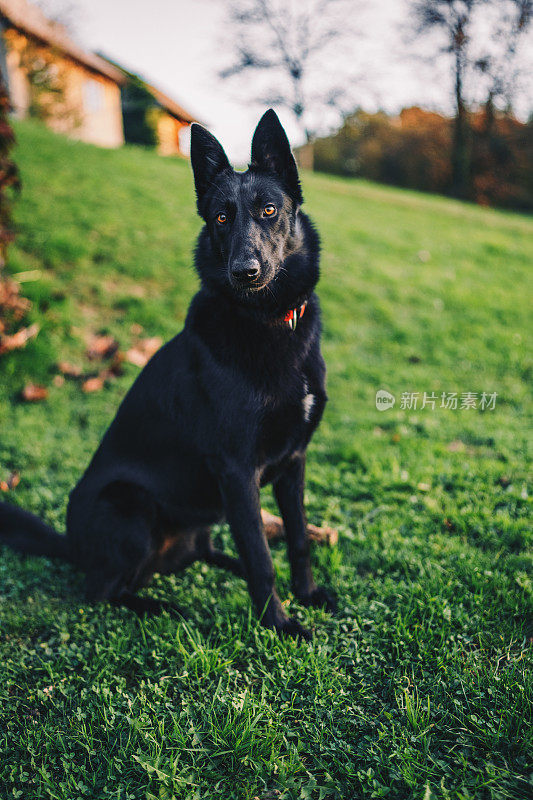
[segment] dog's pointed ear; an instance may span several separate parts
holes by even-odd
[[[275,173],[282,180],[291,196],[296,203],[301,204],[303,200],[296,162],[292,153],[288,139],[278,117],[273,109],[269,109],[262,117],[258,124],[253,136],[251,155],[251,166]]]
[[[197,197],[197,205],[199,213],[203,216],[204,202],[205,193],[214,178],[220,173],[227,169],[231,169],[231,166],[223,148],[216,138],[201,125],[193,123],[191,127],[191,140],[190,153]]]

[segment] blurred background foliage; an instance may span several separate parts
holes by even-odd
[[[437,113],[414,107],[402,110],[398,118],[382,112],[368,113],[361,109],[347,116],[341,128],[333,135],[317,139],[314,145],[314,168],[318,171],[353,177],[361,177],[396,186],[443,194],[451,193],[453,176],[450,155],[453,133],[453,120]],[[511,115],[484,109],[470,115],[468,143],[470,169],[468,177],[468,199],[483,205],[492,205],[523,210],[533,210],[533,120],[523,124]]]

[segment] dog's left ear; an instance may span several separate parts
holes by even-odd
[[[251,154],[251,166],[275,173],[283,182],[294,201],[299,205],[303,200],[296,162],[292,153],[288,139],[278,117],[273,109],[269,109],[262,117],[258,124],[253,136]]]

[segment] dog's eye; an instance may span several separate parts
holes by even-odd
[[[225,224],[227,221],[227,215],[224,213],[219,213],[216,218],[218,223],[221,224]]]
[[[272,204],[268,204],[264,207],[263,212],[265,216],[271,217],[275,215],[277,211],[276,207]]]

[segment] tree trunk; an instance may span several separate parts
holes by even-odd
[[[296,154],[296,158],[299,168],[312,171],[314,167],[314,147],[313,142],[309,141],[297,148]]]
[[[483,131],[485,136],[488,137],[492,134],[495,118],[495,113],[493,96],[493,92],[490,91],[486,100],[484,110],[484,129]]]
[[[464,103],[462,83],[463,65],[459,47],[455,53],[455,90],[456,112],[454,127],[452,149],[452,194],[459,198],[464,199],[470,196],[470,156],[469,127],[467,111]]]

